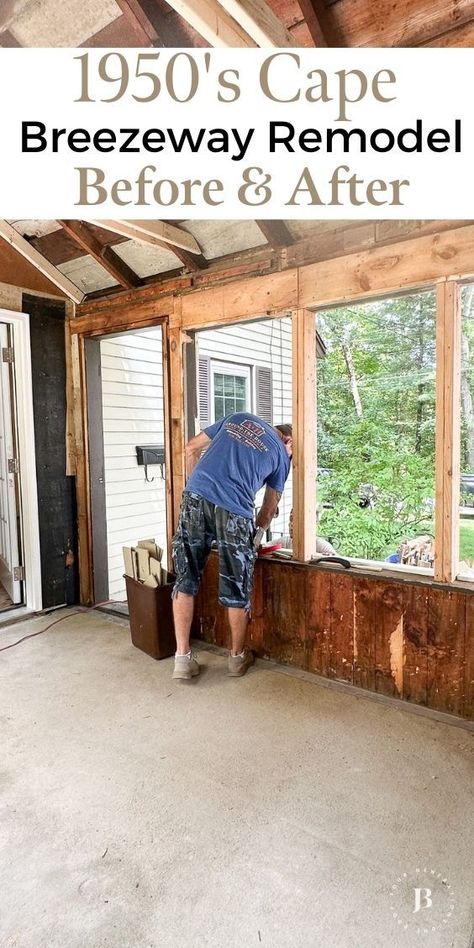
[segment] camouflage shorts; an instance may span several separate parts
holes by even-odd
[[[172,546],[174,570],[176,575],[173,597],[179,592],[195,596],[198,592],[202,574],[211,549],[212,543],[216,540],[219,559],[219,603],[228,607],[249,609],[252,588],[253,572],[256,555],[253,545],[255,530],[253,521],[216,506],[199,495],[191,492],[184,492],[177,529]]]

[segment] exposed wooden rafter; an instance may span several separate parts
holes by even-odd
[[[58,222],[69,236],[88,254],[94,258],[122,287],[132,288],[141,284],[138,276],[118,255],[110,246],[104,245],[98,240],[90,226],[82,221],[70,220],[58,220]]]
[[[291,35],[282,22],[273,12],[265,0],[219,0],[220,4],[244,29],[259,47],[287,47],[296,45]]]
[[[115,0],[137,35],[141,37],[143,47],[162,45],[156,28],[145,9],[145,5],[142,0]]]
[[[189,24],[214,47],[254,47],[258,45],[235,19],[227,13],[217,0],[167,0],[170,6]]]
[[[457,576],[459,555],[460,503],[460,417],[461,395],[461,308],[459,287],[453,280],[437,284],[437,302],[436,411],[436,515],[435,566],[435,579],[442,582],[453,582]]]
[[[4,240],[36,268],[40,272],[46,277],[66,295],[76,303],[80,303],[85,299],[85,294],[66,276],[43,256],[22,236],[5,220],[0,220],[0,237]]]
[[[320,47],[335,46],[339,45],[334,33],[328,22],[327,9],[324,0],[297,0],[315,47]]]
[[[269,244],[274,249],[281,249],[289,246],[295,242],[285,222],[281,220],[256,220],[257,225]]]
[[[95,220],[94,223],[104,229],[131,239],[158,246],[164,244],[171,245],[172,250],[175,246],[192,254],[201,255],[201,248],[192,235],[178,227],[161,221],[133,220]]]
[[[166,244],[164,241],[162,244],[163,248],[172,252],[180,261],[186,269],[192,272],[203,270],[207,268],[209,264],[205,257],[201,254],[195,254],[175,245]]]
[[[292,315],[292,415],[294,440],[293,447],[293,504],[294,528],[293,551],[296,560],[308,561],[316,552],[316,495],[315,486],[317,478],[315,410],[316,412],[316,324],[314,313],[303,309],[298,309]]]

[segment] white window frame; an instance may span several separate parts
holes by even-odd
[[[246,391],[247,411],[252,412],[253,408],[253,383],[251,366],[243,363],[231,363],[218,361],[211,358],[210,363],[210,412],[211,424],[215,422],[215,388],[214,379],[216,373],[221,374],[228,375],[233,377],[237,376],[245,379],[246,385]]]
[[[27,612],[42,610],[40,544],[36,470],[35,439],[34,424],[29,315],[0,308],[0,321],[12,327],[15,368],[18,444],[20,469],[21,525],[23,564],[25,568],[25,607],[13,607],[11,613],[16,617]],[[0,616],[3,620],[11,610],[6,609]]]

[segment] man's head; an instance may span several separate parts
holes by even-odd
[[[293,433],[291,424],[279,424],[274,426],[275,429],[278,435],[283,442],[285,449],[287,453],[290,458],[292,457],[293,449]]]

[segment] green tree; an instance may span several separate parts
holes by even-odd
[[[342,554],[382,559],[405,538],[415,536],[430,513],[429,503],[434,494],[435,411],[435,301],[433,293],[420,293],[403,297],[330,310],[318,314],[318,329],[327,349],[327,356],[318,363],[318,464],[331,472],[318,478],[318,501],[326,505],[319,530],[331,539]]]

